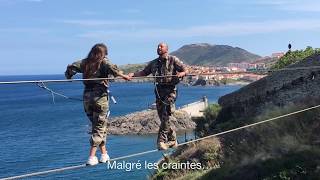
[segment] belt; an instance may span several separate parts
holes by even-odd
[[[159,83],[155,85],[160,88],[175,88],[175,85],[174,85],[167,83],[160,83],[162,84]]]

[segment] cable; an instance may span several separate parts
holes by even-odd
[[[258,122],[243,126],[225,131],[207,136],[190,141],[178,144],[178,147],[181,146],[199,141],[210,138],[218,136],[236,131],[261,124],[279,119],[290,116],[296,114],[308,111],[314,109],[319,108],[320,104],[315,106],[314,106],[300,110],[290,113],[272,118],[268,119]],[[27,174],[9,177],[0,179],[1,180],[10,180],[14,179],[23,178],[34,176],[42,175],[51,173],[64,171],[69,170],[78,169],[86,167],[86,164],[79,164],[81,165],[77,165],[60,168],[45,171],[41,171]],[[145,151],[137,153],[124,156],[117,157],[110,160],[111,162],[114,161],[138,156],[155,152],[159,151],[158,149],[154,149],[154,150]]]
[[[194,140],[179,144],[178,146],[180,146],[194,142],[202,140],[209,138],[214,137],[225,134],[239,130],[254,126],[268,122],[282,118],[286,117],[303,112],[318,108],[320,107],[320,103],[319,105],[314,106],[301,110],[290,113],[276,117],[261,121],[247,125],[236,128],[222,132],[211,135],[205,137],[199,138]]]
[[[18,81],[0,81],[0,84],[14,84],[33,83],[37,83],[60,82],[69,82],[84,81],[88,81],[107,80],[115,80],[122,79],[121,77],[118,77],[114,78],[102,78],[82,79],[77,79],[49,80],[38,80]],[[268,73],[269,72],[285,71],[294,70],[303,70],[316,69],[320,69],[320,66],[308,66],[310,67],[305,67],[289,68],[285,68],[277,70],[261,70],[245,72],[220,72],[208,73],[192,74],[188,74],[185,76],[193,76],[210,75],[229,74],[246,74],[262,72]],[[177,75],[168,75],[164,76],[148,76],[132,77],[132,79],[152,78],[172,77],[174,77]]]
[[[55,83],[64,82],[69,82],[86,81],[91,81],[114,80],[123,79],[120,77],[117,77],[113,78],[100,78],[82,79],[65,79],[43,80],[36,80],[18,81],[4,81],[0,82],[0,84],[18,84],[35,83],[48,83],[57,82]],[[157,78],[166,77],[170,77],[168,76],[142,76],[140,77],[132,77],[132,79],[152,78]],[[172,76],[177,76],[175,75],[169,75]]]

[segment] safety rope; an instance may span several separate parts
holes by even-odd
[[[63,97],[63,98],[71,100],[84,101],[83,99],[70,97],[63,94],[57,92],[49,88],[45,85],[46,84],[42,82],[40,83],[36,83],[39,87],[50,92],[52,96],[53,103],[55,104],[55,95],[57,95]],[[117,102],[115,98],[112,94],[110,90],[109,90],[107,86],[106,89],[107,87],[107,92],[110,98],[114,104],[117,104]]]
[[[275,70],[261,70],[251,71],[231,72],[218,72],[208,73],[190,74],[185,75],[187,76],[203,76],[207,75],[232,74],[242,74],[259,73],[263,72],[267,73],[270,72],[285,71],[304,70],[316,69],[320,69],[320,66],[311,66],[307,67],[302,67],[290,68],[286,68]],[[0,81],[0,84],[14,84],[33,83],[40,83],[59,82],[67,82],[86,81],[90,81],[109,80],[118,80],[123,79],[120,77],[117,77],[113,78],[101,78],[81,79],[69,79],[43,80],[37,80],[17,81]],[[164,76],[148,76],[132,77],[132,79],[154,78],[172,77],[176,77],[178,75],[168,75]]]
[[[157,84],[155,83],[154,82],[154,86],[156,94],[157,97],[155,98],[158,99],[163,105],[164,103],[166,109],[166,106],[170,106],[171,105],[170,102],[168,103],[165,102],[166,100],[167,102],[169,97],[164,97],[167,99],[162,100],[162,98],[159,93],[158,90]]]
[[[200,141],[206,139],[218,136],[236,131],[243,129],[272,121],[279,119],[297,114],[318,108],[320,107],[320,103],[319,105],[314,106],[300,110],[290,113],[279,116],[261,121],[247,125],[232,129],[218,133],[207,136],[193,140],[186,142],[178,144],[178,146],[182,146],[188,144]],[[60,168],[44,171],[42,171],[31,173],[15,176],[0,179],[1,180],[10,180],[14,179],[23,178],[34,176],[43,175],[56,172],[62,172],[62,171],[78,169],[86,167],[86,164],[79,164],[81,165],[77,165]],[[152,149],[154,150],[145,151],[128,155],[122,156],[116,158],[110,159],[110,162],[125,159],[155,152],[160,151],[157,149]]]
[[[61,96],[62,97],[66,99],[81,101],[83,101],[82,99],[69,97],[60,93],[54,91],[46,86],[44,82],[40,82],[42,83],[36,83],[38,87],[39,87],[50,92],[52,96],[53,103],[55,103],[55,95]]]

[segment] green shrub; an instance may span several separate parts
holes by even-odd
[[[217,104],[210,104],[204,111],[204,117],[205,119],[210,121],[211,120],[215,120],[217,117],[221,109],[221,107]]]
[[[272,69],[277,70],[275,69],[280,69],[292,64],[293,64],[302,60],[305,59],[305,58],[315,54],[320,53],[320,49],[319,48],[313,49],[313,48],[309,46],[304,50],[288,51],[284,56],[279,59],[271,68]]]
[[[221,109],[221,107],[217,104],[210,104],[204,111],[204,117],[200,118],[196,121],[196,128],[195,130],[197,134],[197,136],[201,137],[204,136],[209,133],[210,127],[210,125],[214,122],[218,115]]]

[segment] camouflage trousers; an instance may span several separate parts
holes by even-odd
[[[156,98],[156,104],[158,115],[160,119],[161,122],[158,134],[158,138],[157,142],[163,142],[172,141],[176,140],[176,133],[172,124],[170,121],[170,118],[174,110],[175,106],[174,104],[176,100],[176,94],[177,94],[175,86],[169,86],[157,85],[155,90]]]
[[[108,97],[106,91],[101,89],[85,89],[84,91],[83,98],[84,102],[83,103],[85,112],[92,124],[90,143],[90,145],[95,147],[105,145],[106,141],[107,131],[107,117],[106,117],[109,110],[109,106]]]

